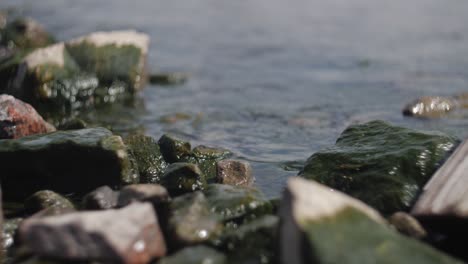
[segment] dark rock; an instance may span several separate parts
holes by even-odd
[[[407,116],[411,116],[432,118],[444,116],[455,108],[456,104],[453,98],[444,97],[436,96],[426,96],[419,98],[405,106],[403,110],[403,114]]]
[[[5,19],[0,18],[0,45],[7,46],[11,46],[17,49],[32,49],[46,46],[54,42],[53,37],[45,30],[43,26],[36,21],[30,18],[18,18],[8,23]],[[1,27],[3,23],[4,27]]]
[[[390,125],[381,121],[373,121],[365,124],[351,126],[344,131],[338,139],[335,146],[316,153],[312,155],[299,175],[308,179],[312,179],[348,194],[363,201],[384,213],[408,210],[424,185],[452,149],[458,142],[453,138],[442,133],[430,132],[422,132]]]
[[[151,84],[165,86],[181,85],[187,82],[189,75],[185,73],[179,72],[176,72],[172,73],[163,73],[151,74],[149,77],[149,81]]]
[[[65,197],[59,194],[49,190],[43,190],[35,193],[26,200],[24,205],[25,209],[29,214],[33,214],[38,212],[44,209],[51,208],[60,210],[62,209],[67,210],[69,209],[74,210],[75,206]]]
[[[217,176],[216,178],[218,183],[227,184],[229,185],[249,187],[253,185],[254,179],[252,175],[252,170],[249,163],[244,161],[232,160],[223,160],[216,163],[217,172]]]
[[[155,141],[153,138],[147,136],[136,134],[138,135],[133,135],[125,139],[125,142],[128,147],[130,152],[134,158],[138,167],[140,178],[140,183],[160,183],[162,176],[167,165],[160,151],[159,145]]]
[[[191,154],[191,146],[189,142],[183,141],[174,137],[170,135],[165,134],[159,139],[158,143],[162,154],[166,162],[171,163],[178,162]]]
[[[384,221],[378,213],[363,203],[340,192],[314,182],[299,178],[291,178],[288,182],[281,205],[280,214],[280,236],[278,240],[280,247],[280,263],[290,264],[307,263],[425,263],[462,263],[418,241],[399,234],[386,225]]]
[[[18,233],[21,244],[38,256],[60,259],[67,262],[76,261],[100,261],[110,263],[147,263],[152,259],[164,256],[166,252],[165,242],[162,235],[154,209],[149,203],[133,203],[127,207],[117,210],[73,213],[60,216],[41,218],[30,218],[21,223]]]
[[[113,135],[109,130],[102,128],[87,129],[68,131],[60,131],[44,135],[35,135],[13,140],[0,140],[0,166],[2,170],[1,178],[3,185],[9,187],[4,190],[5,197],[12,198],[24,198],[39,190],[48,189],[61,193],[67,193],[84,194],[102,185],[118,186],[125,184],[138,183],[138,174],[131,166],[126,148],[121,138]]]
[[[7,139],[18,138],[30,135],[37,134],[47,133],[55,131],[55,128],[41,117],[32,106],[17,99],[11,96],[2,94],[4,95],[0,95],[0,139]]]
[[[83,205],[84,209],[91,210],[105,210],[114,208],[117,206],[119,193],[114,191],[108,186],[102,186],[84,196],[83,199]]]
[[[110,86],[117,81],[123,83],[127,88],[129,92],[133,93],[143,88],[146,80],[146,64],[149,41],[148,35],[134,31],[112,31],[110,32],[96,32],[89,35],[77,38],[66,43],[67,49],[80,68],[89,73],[96,74],[101,83],[105,86]]]
[[[176,195],[199,190],[204,190],[206,183],[204,176],[200,170],[197,165],[190,163],[178,162],[172,164],[167,167],[165,172],[161,179],[161,185],[167,188],[170,193]]]
[[[204,192],[210,206],[210,210],[218,215],[223,221],[227,221],[241,218],[245,219],[248,218],[257,218],[261,216],[272,212],[272,206],[260,191],[252,188],[246,188],[238,186],[234,186],[218,184],[209,184]]]
[[[60,130],[71,130],[84,129],[88,127],[87,123],[83,120],[78,118],[73,118],[73,119],[66,121],[57,128]]]
[[[427,232],[426,231],[418,221],[417,219],[416,219],[412,216],[404,212],[397,212],[390,216],[389,221],[389,222],[392,226],[396,228],[396,230],[405,235],[418,239],[422,239],[426,237],[427,236]]]
[[[225,255],[207,246],[200,245],[198,246],[188,247],[181,250],[170,256],[164,258],[158,261],[157,264],[224,264],[228,263]]]
[[[135,184],[133,185],[129,185],[122,188],[119,194],[118,201],[118,206],[121,207],[125,206],[133,202],[138,202],[136,201],[145,202],[149,202],[156,206],[164,203],[168,203],[170,199],[169,195],[167,191],[163,186],[155,184]]]
[[[214,183],[216,178],[217,168],[217,162],[230,156],[231,152],[225,149],[204,146],[202,145],[194,148],[190,156],[184,158],[183,161],[197,164],[200,169],[203,173],[207,181]]]
[[[169,204],[168,233],[168,242],[177,248],[180,247],[197,244],[208,241],[217,237],[221,232],[223,227],[216,214],[211,211],[208,203],[202,192],[194,192],[177,197]]]

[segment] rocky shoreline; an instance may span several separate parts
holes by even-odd
[[[153,75],[151,79],[146,66],[149,36],[135,31],[98,32],[59,43],[38,23],[32,20],[0,14],[0,175],[3,198],[3,262],[8,263],[156,263],[160,264],[199,263],[460,263],[467,260],[457,243],[464,237],[429,229],[427,224],[409,213],[425,184],[461,141],[443,133],[418,131],[399,127],[378,120],[348,127],[337,140],[336,145],[313,154],[298,175],[289,179],[281,198],[267,199],[255,186],[255,178],[248,162],[234,159],[230,151],[222,148],[202,146],[193,147],[189,142],[169,134],[162,135],[158,140],[138,132],[123,136],[97,124],[89,125],[78,117],[85,111],[93,111],[104,105],[125,103],[143,89],[147,80],[164,84],[176,84],[187,80],[182,74]],[[446,100],[424,100],[406,108],[404,114],[437,117],[451,109]]]

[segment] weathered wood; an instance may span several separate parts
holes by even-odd
[[[437,217],[442,216],[447,217],[468,218],[468,139],[461,143],[461,144],[443,165],[434,175],[424,188],[422,194],[411,211],[413,215],[423,217]]]

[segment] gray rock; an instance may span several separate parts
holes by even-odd
[[[121,207],[125,206],[133,202],[138,202],[136,201],[145,202],[149,202],[156,206],[164,203],[168,203],[170,199],[169,194],[163,186],[155,184],[135,184],[133,185],[129,185],[122,188],[119,194],[118,199],[118,206]]]
[[[216,163],[217,176],[216,177],[218,183],[231,185],[238,186],[242,186],[249,187],[253,185],[254,179],[252,175],[252,171],[251,167],[249,163],[245,161],[233,160],[221,160]]]
[[[171,195],[177,195],[185,193],[204,189],[206,185],[206,179],[197,165],[190,163],[181,162],[177,162],[168,166],[164,174],[161,178],[161,185],[167,188]]]
[[[102,210],[111,209],[116,207],[118,202],[118,192],[114,191],[108,186],[102,186],[91,192],[86,195],[83,199],[83,207],[88,210]]]
[[[166,245],[160,229],[155,211],[150,203],[134,203],[126,207],[118,210],[72,213],[60,216],[41,218],[31,218],[23,221],[19,228],[19,241],[37,256],[59,259],[69,262],[74,261],[99,261],[111,263],[147,263],[152,259],[164,256],[166,252]]]

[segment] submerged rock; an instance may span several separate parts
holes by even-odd
[[[55,127],[46,122],[36,111],[32,106],[17,99],[12,96],[6,95],[0,95],[0,139],[7,139],[18,138],[30,135],[37,134],[47,133],[55,131]]]
[[[28,213],[33,214],[38,212],[42,210],[50,208],[60,210],[74,210],[75,206],[65,197],[59,194],[49,190],[43,190],[35,193],[26,200],[24,205],[25,209]]]
[[[186,83],[189,77],[189,74],[181,72],[175,72],[173,73],[159,73],[151,74],[149,77],[149,81],[151,84],[158,85],[166,86],[179,85]]]
[[[184,158],[191,156],[191,146],[189,142],[178,139],[168,134],[164,134],[159,140],[158,143],[162,154],[166,162],[170,163],[179,162]]]
[[[118,202],[118,192],[114,191],[108,186],[102,186],[87,194],[83,198],[82,204],[84,209],[91,210],[102,210],[111,209],[116,207]]]
[[[164,258],[158,261],[157,264],[224,264],[228,263],[225,255],[207,246],[200,245],[198,246],[188,247],[181,250],[170,256]]]
[[[149,203],[133,203],[127,207],[117,210],[73,213],[61,216],[41,218],[31,218],[22,222],[19,229],[19,239],[21,244],[38,256],[58,259],[69,262],[74,261],[101,261],[109,263],[147,263],[152,259],[164,256],[166,252],[166,245],[160,229],[155,211]]]
[[[427,117],[431,118],[444,116],[455,108],[456,103],[452,98],[436,96],[425,96],[420,98],[419,98],[405,106],[403,110],[403,114],[407,116]]]
[[[442,133],[430,132],[423,132],[399,127],[380,121],[374,121],[364,124],[354,125],[347,128],[338,139],[335,146],[315,153],[308,159],[305,166],[299,175],[305,178],[312,179],[348,194],[363,201],[384,213],[389,213],[408,210],[423,186],[439,166],[444,159],[457,143],[455,139]]]
[[[206,179],[197,165],[191,163],[177,162],[172,164],[167,167],[164,174],[161,179],[161,184],[168,189],[171,194],[176,195],[199,190],[203,190],[206,185]]]
[[[3,186],[7,186],[5,190],[5,197],[12,198],[23,198],[39,190],[48,189],[62,193],[71,193],[84,194],[100,186],[106,185],[117,186],[124,184],[138,183],[138,175],[131,166],[126,147],[119,136],[114,136],[109,130],[102,128],[88,129],[56,132],[44,135],[35,135],[13,140],[0,140],[0,166],[2,170],[1,178]]]
[[[129,31],[96,32],[89,35],[77,38],[67,42],[66,45],[68,51],[80,67],[86,72],[96,74],[101,83],[105,86],[110,86],[117,81],[124,83],[132,93],[142,89],[145,83],[146,75],[146,63],[149,43],[149,39],[148,35],[129,30]]]
[[[141,183],[160,183],[162,176],[167,165],[160,151],[159,145],[157,143],[153,138],[147,136],[136,134],[138,135],[133,135],[125,139],[125,142],[128,147],[130,152],[134,158],[137,164]]]
[[[245,161],[231,160],[223,160],[216,163],[216,181],[219,183],[238,186],[242,186],[249,187],[253,185],[254,179],[252,175],[252,170],[249,163]]]
[[[280,245],[280,263],[296,264],[303,263],[424,263],[462,263],[418,241],[402,236],[388,227],[378,213],[361,202],[317,183],[299,178],[291,178],[288,182],[281,204],[280,215],[280,236],[278,240]]]

